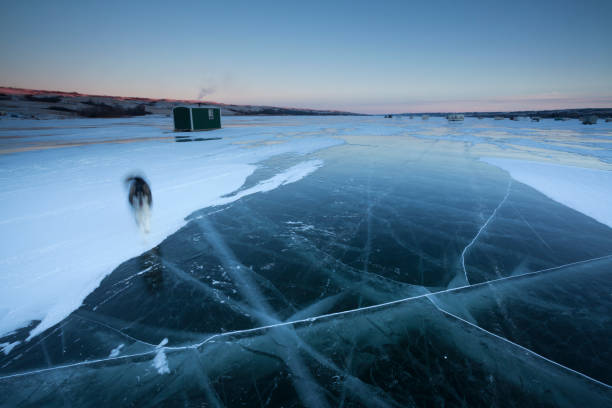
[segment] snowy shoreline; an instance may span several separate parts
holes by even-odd
[[[0,190],[0,207],[2,211],[0,238],[4,244],[0,250],[0,337],[38,320],[42,321],[29,333],[31,338],[58,323],[81,305],[86,296],[98,287],[101,281],[121,263],[154,247],[185,224],[185,217],[199,209],[229,203],[249,194],[268,191],[299,180],[315,171],[323,164],[320,160],[305,159],[248,189],[227,197],[239,189],[258,166],[254,164],[280,154],[306,155],[315,151],[344,143],[339,139],[317,135],[291,139],[277,137],[268,129],[224,128],[214,134],[224,139],[200,143],[179,143],[156,141],[122,144],[101,144],[26,152],[0,156],[0,174],[3,180]],[[136,226],[127,203],[127,191],[123,181],[126,175],[133,172],[142,172],[151,183],[154,198],[150,233],[144,237]],[[135,137],[161,136],[164,130],[158,127],[139,127],[118,122],[105,130],[109,133],[119,133]],[[53,137],[77,140],[101,134],[100,128],[45,129]],[[278,143],[268,143],[271,138]]]
[[[564,165],[521,160],[489,157],[481,157],[482,161],[507,171],[513,179],[530,186],[553,200],[590,217],[612,228],[612,172],[603,170],[590,169]]]
[[[574,123],[544,123],[541,132],[514,122],[501,125],[492,121],[467,120],[460,126],[448,126],[446,119],[434,118],[428,121],[374,118],[310,118],[266,117],[228,119],[223,128],[209,135],[222,139],[188,143],[175,143],[168,119],[162,116],[133,119],[72,119],[41,121],[0,121],[0,140],[6,149],[58,143],[69,147],[25,151],[0,155],[0,206],[3,216],[0,220],[0,238],[4,244],[0,250],[0,337],[38,320],[42,321],[30,333],[30,338],[53,326],[79,307],[84,299],[121,263],[145,252],[185,225],[185,217],[200,209],[229,203],[250,194],[266,192],[304,178],[323,165],[322,161],[308,157],[300,161],[300,156],[344,143],[343,136],[399,138],[434,139],[452,146],[469,142],[483,161],[508,171],[513,178],[531,186],[553,199],[612,227],[610,192],[612,172],[522,160],[527,157],[524,149],[509,148],[521,138],[538,141],[538,153],[563,152],[562,158],[579,157],[606,164],[609,156],[607,147],[612,143],[607,125],[585,129]],[[144,238],[136,226],[127,203],[125,175],[141,171],[152,185],[154,199],[150,233]],[[243,185],[262,162],[275,156],[288,154],[296,156],[291,167],[279,170],[254,186]],[[514,155],[517,159],[488,157],[497,154]],[[576,137],[584,133],[590,137],[585,140]]]

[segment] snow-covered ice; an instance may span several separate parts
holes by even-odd
[[[166,117],[114,120],[0,121],[0,153],[0,189],[1,223],[0,278],[0,391],[9,406],[122,405],[128,404],[238,406],[392,406],[451,405],[494,406],[511,399],[517,406],[568,405],[609,406],[612,402],[609,348],[611,299],[612,229],[609,220],[612,127],[604,122],[587,128],[576,121],[499,121],[468,118],[461,124],[434,117],[427,121],[376,117],[231,117],[218,132],[178,136],[215,136],[223,139],[177,144]],[[128,205],[124,176],[142,171],[154,190],[151,232],[145,235],[137,229]]]
[[[195,210],[214,205],[225,204],[249,194],[268,191],[281,185],[294,182],[309,174],[322,164],[318,160],[307,160],[233,196],[225,196],[240,188],[257,167],[256,163],[276,155],[290,153],[303,155],[343,142],[325,135],[316,135],[287,140],[266,129],[255,130],[249,127],[229,127],[217,131],[213,134],[224,139],[204,142],[180,143],[158,141],[128,144],[95,144],[65,149],[53,149],[0,156],[0,200],[3,216],[0,222],[0,238],[3,243],[0,254],[0,335],[38,320],[42,321],[30,332],[32,337],[59,322],[78,306],[118,264],[156,245],[183,225],[185,217]],[[154,192],[150,234],[140,236],[127,205],[127,191],[122,180],[132,172],[142,172],[149,181]],[[94,119],[91,127],[82,127],[84,120],[64,120],[44,131],[55,141],[67,139],[80,141],[102,133]],[[153,126],[143,127],[118,122],[108,130],[110,134],[132,139],[165,136],[162,129]],[[33,121],[22,121],[18,125],[34,127],[40,123]],[[271,139],[284,143],[268,144]],[[1,133],[13,133],[12,128]],[[307,127],[302,131],[309,132],[312,128]]]
[[[5,355],[8,355],[14,347],[20,344],[21,342],[19,341],[15,341],[17,342],[7,343],[9,342],[1,343],[0,344],[0,348]]]
[[[167,359],[166,356],[164,348],[160,348],[157,352],[153,360],[152,364],[159,374],[169,374],[170,372]]]
[[[109,355],[109,357],[115,357],[119,356],[120,353],[122,348],[126,345],[122,343],[123,344],[118,345],[116,348],[112,349]]]
[[[168,338],[164,338],[157,346],[157,351],[154,358],[152,362],[153,367],[156,369],[159,374],[169,374],[170,372],[164,346],[168,345]]]
[[[506,170],[514,179],[530,186],[556,201],[591,217],[600,222],[612,228],[612,171],[603,170],[548,163],[503,158],[483,157],[483,161]]]

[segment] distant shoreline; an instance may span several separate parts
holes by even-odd
[[[383,114],[362,114],[353,112],[259,105],[239,105],[197,100],[183,100],[163,98],[159,99],[153,98],[83,94],[82,93],[50,90],[40,90],[10,87],[0,87],[0,117],[6,117],[44,119],[86,117],[124,117],[143,116],[149,114],[170,114],[174,106],[210,106],[220,108],[223,116],[329,116],[380,116]],[[419,116],[444,117],[451,113],[460,113],[467,117],[490,118],[498,117],[505,118],[520,117],[557,118],[578,119],[591,114],[603,119],[612,117],[612,107],[608,108],[579,108],[548,110],[500,111],[482,112],[418,112],[392,113],[391,116]]]
[[[0,117],[5,116],[18,118],[41,119],[86,117],[102,118],[143,116],[149,114],[164,114],[169,115],[175,106],[207,106],[220,108],[223,116],[235,116],[239,115],[254,116],[288,115],[295,116],[319,116],[323,115],[364,116],[357,113],[332,110],[321,110],[301,108],[268,106],[264,105],[240,105],[226,104],[210,101],[163,99],[148,98],[83,94],[74,92],[39,90],[9,87],[0,87]]]
[[[612,117],[612,108],[573,108],[569,109],[547,110],[502,111],[490,112],[429,112],[409,113],[393,114],[393,116],[418,116],[427,115],[431,117],[444,117],[452,113],[464,114],[466,117],[489,118],[501,117],[506,119],[514,117],[537,117],[543,119],[579,119],[585,116],[594,115],[602,119]]]

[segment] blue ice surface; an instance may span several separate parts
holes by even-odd
[[[300,140],[312,134],[341,139],[345,143],[299,155],[289,150],[264,157],[233,195],[241,198],[191,212],[182,227],[149,250],[118,265],[69,317],[26,342],[27,327],[1,339],[0,343],[21,342],[0,360],[0,388],[9,406],[143,404],[237,406],[246,404],[320,406],[421,406],[425,405],[516,406],[608,406],[612,401],[609,348],[612,235],[610,227],[547,197],[532,187],[512,179],[507,172],[479,160],[483,151],[516,159],[584,161],[606,172],[608,153],[574,148],[584,137],[606,146],[612,131],[606,124],[585,128],[576,121],[535,123],[468,119],[462,124],[448,124],[442,119],[366,118],[235,118],[227,124],[262,135]],[[240,195],[305,161],[323,163],[316,170],[295,182],[250,195]],[[539,147],[531,152],[513,146]],[[515,142],[535,139],[532,146]]]

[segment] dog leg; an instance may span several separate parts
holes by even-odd
[[[150,208],[147,202],[144,202],[142,207],[140,211],[141,215],[141,227],[144,233],[149,233],[150,231],[150,219],[151,215]]]

